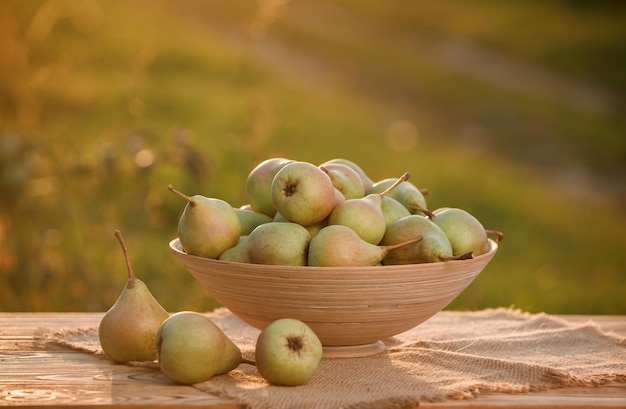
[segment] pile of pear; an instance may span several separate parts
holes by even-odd
[[[469,259],[490,251],[489,235],[495,235],[498,241],[502,241],[503,233],[486,229],[476,217],[461,208],[451,207],[429,210],[425,197],[429,191],[420,189],[410,181],[408,172],[398,177],[375,181],[355,162],[340,158],[332,159],[318,165],[308,162],[277,157],[265,160],[257,164],[247,176],[244,190],[249,203],[236,207],[221,199],[199,195],[189,196],[168,185],[169,190],[186,201],[177,229],[181,247],[190,255],[231,262],[259,264],[324,267],[349,267],[427,263]]]

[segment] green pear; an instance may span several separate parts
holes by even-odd
[[[411,214],[409,210],[403,205],[395,199],[389,196],[384,196],[382,201],[381,208],[387,226],[394,221],[403,217],[407,216]]]
[[[306,228],[296,223],[288,222],[270,222],[261,225],[256,228],[249,234],[247,239],[248,255],[250,263],[258,264],[279,265],[294,265],[303,266],[307,264],[308,247],[312,236]]]
[[[441,228],[435,224],[432,220],[420,215],[410,215],[397,220],[390,224],[380,244],[386,246],[393,245],[404,242],[418,236],[424,237],[420,242],[401,247],[393,250],[389,252],[382,262],[384,265],[401,264],[411,264],[446,261],[454,259],[452,247],[447,237]]]
[[[361,179],[366,192],[372,187],[373,183],[372,179],[366,173],[359,165],[354,162],[347,159],[341,158],[337,158],[326,161],[319,166],[325,166],[329,164],[343,164],[348,166],[357,172]]]
[[[241,208],[234,208],[235,212],[239,219],[241,226],[240,235],[244,236],[247,235],[255,228],[259,225],[265,223],[272,221],[272,217],[271,217],[266,214],[255,211],[248,208],[239,207]]]
[[[170,314],[163,308],[150,292],[145,283],[136,277],[133,271],[128,257],[126,245],[120,232],[116,229],[115,234],[119,241],[123,251],[128,271],[128,280],[115,304],[106,312],[100,322],[98,332],[100,344],[107,357],[117,362],[142,361],[153,361],[157,356],[154,340],[159,326]]]
[[[487,233],[480,221],[470,213],[460,208],[439,208],[432,213],[436,216],[432,221],[444,231],[452,246],[454,256],[471,253],[475,256],[485,253],[489,250],[489,243]]]
[[[317,223],[325,219],[333,209],[337,201],[336,190],[331,180],[325,172],[318,167],[308,162],[296,161],[287,164],[278,171],[272,182],[272,200],[277,210],[291,222],[305,226]]]
[[[224,261],[236,262],[245,263],[251,263],[248,254],[248,242],[249,236],[245,235],[246,236],[240,236],[238,243],[234,246],[226,250],[220,255],[218,259]]]
[[[328,220],[328,225],[343,225],[348,227],[355,231],[362,239],[372,244],[378,244],[384,235],[386,228],[386,223],[384,215],[382,211],[382,202],[383,198],[404,182],[410,175],[406,172],[402,177],[398,179],[384,191],[380,193],[372,193],[360,198],[350,199],[336,205],[329,215]]]
[[[405,242],[390,246],[380,246],[369,243],[363,240],[358,234],[348,227],[341,225],[330,225],[320,230],[318,234],[312,238],[309,248],[308,262],[308,266],[335,267],[362,266],[373,266],[378,265],[391,250],[422,240],[421,236],[416,237]]]
[[[183,249],[189,254],[213,259],[217,259],[221,253],[237,244],[241,233],[241,223],[233,207],[222,199],[210,198],[199,195],[190,197],[176,190],[173,186],[169,184],[168,189],[176,195],[186,200],[187,204],[178,223],[178,236]]]
[[[181,311],[172,315],[161,324],[154,341],[158,354],[159,367],[164,375],[173,381],[184,384],[191,384],[205,381],[216,375],[224,374],[238,367],[242,360],[241,351],[215,323],[205,315],[190,311]]]
[[[334,185],[343,195],[344,199],[362,198],[365,194],[365,190],[362,179],[356,171],[347,165],[338,163],[330,163],[319,167],[327,173]]]
[[[288,159],[278,157],[268,159],[261,162],[253,169],[249,173],[246,180],[246,195],[251,206],[254,211],[268,215],[270,217],[274,216],[276,209],[272,201],[272,192],[271,185],[276,173],[284,166],[292,161]]]
[[[259,374],[271,384],[285,386],[293,386],[305,384],[312,378],[322,358],[323,352],[323,347],[320,340],[313,330],[305,323],[297,319],[289,318],[282,318],[272,322],[261,331],[257,339],[255,347],[255,356],[256,366]]]
[[[424,195],[421,190],[409,181],[406,181],[397,187],[388,195],[403,204],[412,214],[423,214],[430,218],[434,217],[432,213],[428,209]],[[368,190],[368,194],[380,192],[384,191],[395,182],[395,179],[384,179],[377,182]]]

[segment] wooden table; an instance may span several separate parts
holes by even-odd
[[[161,408],[182,405],[198,407],[230,409],[240,408],[234,401],[207,394],[189,386],[175,384],[163,377],[157,369],[141,368],[113,364],[102,357],[86,353],[72,351],[62,347],[43,342],[37,336],[43,328],[50,329],[83,326],[96,326],[102,317],[102,313],[0,313],[0,405],[28,407],[60,406],[114,408],[131,406],[135,408]],[[612,384],[591,388],[567,388],[537,393],[517,394],[490,394],[471,400],[423,403],[421,407],[444,408],[480,407],[485,408],[565,408],[626,407],[626,384]],[[604,329],[626,336],[626,316],[594,316],[570,315],[561,317],[573,322],[593,320]]]

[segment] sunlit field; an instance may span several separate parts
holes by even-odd
[[[461,207],[473,213],[486,227],[506,234],[496,257],[466,291],[447,308],[465,310],[504,306],[553,313],[626,313],[626,213],[626,118],[623,106],[626,89],[626,35],[623,25],[626,9],[620,2],[402,2],[338,0],[310,1],[132,1],[124,2],[7,0],[0,7],[0,311],[105,311],[116,299],[126,280],[126,267],[114,230],[122,230],[134,269],[166,309],[208,311],[219,305],[170,254],[167,243],[174,237],[184,203],[166,189],[170,183],[183,192],[220,198],[237,207],[247,203],[244,185],[248,172],[264,158],[281,157],[320,163],[333,158],[347,158],[359,164],[375,180],[397,176],[409,170],[413,184],[429,190],[428,207]]]

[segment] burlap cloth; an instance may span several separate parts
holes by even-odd
[[[259,375],[254,366],[242,363],[237,369],[193,386],[208,393],[231,398],[252,409],[271,408],[403,408],[417,406],[420,401],[438,401],[448,399],[464,399],[491,392],[510,393],[524,393],[574,385],[591,387],[610,382],[623,383],[626,395],[626,338],[602,331],[592,322],[573,324],[546,314],[531,314],[511,309],[489,309],[475,312],[441,312],[416,328],[384,341],[387,347],[386,352],[373,356],[354,358],[326,358],[322,360],[313,378],[305,385],[294,387],[271,386]],[[254,359],[254,345],[259,331],[248,326],[224,308],[206,314],[226,332],[241,349],[245,358]],[[97,328],[81,328],[58,331],[48,336],[49,340],[75,349],[102,354],[97,337]]]

